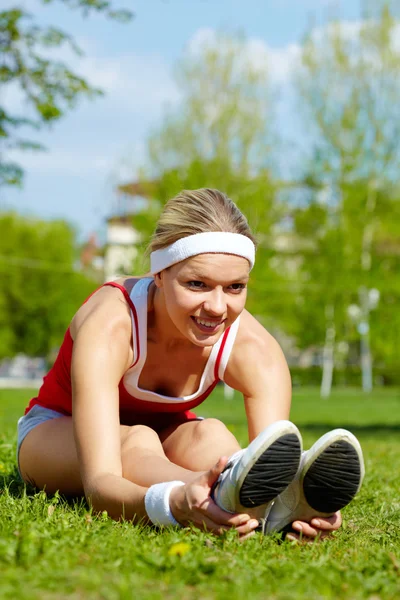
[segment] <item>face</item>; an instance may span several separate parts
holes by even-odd
[[[155,277],[156,285],[162,293],[165,309],[169,317],[175,333],[189,340],[196,345],[205,346],[214,345],[226,329],[230,326],[243,310],[245,305],[250,266],[247,259],[233,255],[212,253],[199,255],[181,262],[163,271]]]

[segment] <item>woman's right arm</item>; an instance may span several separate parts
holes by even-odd
[[[106,510],[114,519],[123,515],[130,520],[135,514],[139,518],[145,517],[144,496],[147,489],[137,485],[122,477],[121,449],[119,415],[119,398],[118,385],[131,360],[131,329],[130,314],[126,303],[118,297],[119,291],[111,288],[100,290],[84,307],[73,323],[73,333],[74,341],[71,370],[74,432],[81,474],[85,495],[97,511]]]
[[[147,489],[124,478],[122,474],[118,384],[132,361],[130,312],[124,302],[118,302],[117,290],[100,290],[98,298],[93,297],[93,302],[77,315],[72,325],[74,342],[71,373],[73,402],[73,424],[80,469],[85,495],[96,511],[107,511],[111,517],[118,519],[122,516],[129,520],[148,519],[145,508],[145,496]],[[170,496],[170,508],[177,521],[184,525],[191,523],[217,533],[234,526],[242,539],[250,534],[257,524],[251,521],[248,515],[232,515],[220,509],[210,497],[212,485],[224,467],[226,459],[186,485],[173,489]]]

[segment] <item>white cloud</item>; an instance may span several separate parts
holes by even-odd
[[[151,54],[125,53],[117,56],[107,56],[92,38],[80,38],[77,43],[88,52],[87,57],[79,58],[66,49],[59,51],[57,57],[64,60],[69,60],[72,68],[90,80],[92,84],[104,89],[106,95],[92,103],[83,102],[78,109],[55,126],[51,132],[40,137],[49,148],[50,152],[34,154],[18,153],[13,154],[30,170],[40,172],[50,171],[75,176],[109,170],[116,177],[124,178],[144,161],[146,132],[159,120],[164,104],[176,105],[181,97],[171,75],[171,66],[161,55]],[[246,43],[245,58],[257,69],[267,68],[272,82],[281,88],[280,106],[285,106],[290,95],[291,73],[299,67],[301,45],[294,43],[281,47],[272,47],[260,38],[249,38]],[[214,45],[219,32],[211,28],[201,28],[188,41],[187,48],[189,52],[197,53],[206,45]],[[10,86],[2,92],[2,100],[14,109],[23,108],[22,98],[16,89]],[[345,21],[340,25],[348,38],[357,36],[361,25],[359,21]],[[328,29],[320,27],[314,30],[315,39],[323,40]],[[393,36],[393,43],[400,52],[400,25]],[[121,171],[120,165],[124,163],[123,156],[132,156],[132,164],[125,164]]]
[[[46,128],[39,132],[18,130],[19,136],[40,141],[50,151],[42,153],[13,152],[9,158],[17,160],[29,171],[62,173],[72,176],[78,176],[99,171],[116,171],[115,164],[122,162],[115,158],[122,156],[122,148],[130,148],[130,153],[134,152],[138,163],[143,162],[144,148],[143,137],[146,131],[160,116],[165,105],[177,102],[179,95],[170,73],[170,68],[162,56],[154,54],[142,54],[128,53],[113,57],[104,55],[99,47],[89,39],[80,39],[79,44],[91,50],[90,56],[79,58],[66,48],[60,49],[53,56],[68,63],[73,71],[77,72],[94,86],[104,90],[105,95],[92,102],[81,101],[78,107],[51,128]],[[14,84],[2,88],[1,103],[13,113],[29,115],[24,95]]]
[[[295,67],[300,56],[301,46],[294,43],[278,48],[271,47],[263,40],[259,38],[250,38],[245,41],[245,48],[241,56],[244,61],[249,62],[254,69],[261,71],[266,70],[269,74],[273,83],[283,83],[289,80],[291,69]],[[215,29],[209,28],[202,28],[197,31],[189,41],[188,46],[188,51],[192,53],[196,54],[206,47],[215,45],[218,39],[218,33]]]
[[[44,174],[49,173],[74,177],[98,175],[102,178],[109,177],[116,181],[121,181],[134,176],[141,165],[140,158],[143,154],[145,149],[144,143],[139,141],[122,149],[119,144],[102,143],[100,148],[96,145],[89,145],[85,148],[65,148],[59,145],[52,147],[51,152],[10,152],[8,158],[19,162],[26,170]]]
[[[109,156],[93,152],[87,153],[83,153],[70,150],[66,150],[60,147],[54,147],[51,152],[43,152],[27,153],[13,152],[8,156],[12,160],[16,160],[22,163],[24,168],[30,171],[41,172],[66,173],[72,176],[81,176],[93,171],[106,170],[111,169],[112,163]]]
[[[400,25],[396,25],[392,33],[392,45],[395,52],[400,53]]]

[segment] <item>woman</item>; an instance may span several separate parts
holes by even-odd
[[[300,467],[301,437],[296,427],[288,421],[292,387],[286,362],[277,341],[245,310],[246,288],[255,254],[255,242],[246,220],[231,200],[216,190],[184,191],[166,204],[150,245],[151,277],[129,277],[104,285],[84,303],[72,320],[55,363],[19,423],[18,458],[22,479],[50,492],[58,490],[65,494],[84,494],[95,510],[106,510],[114,518],[145,519],[157,525],[194,524],[216,533],[234,527],[242,538],[251,537],[263,518],[265,532],[280,529],[293,514],[300,518],[307,508],[307,518],[319,515],[318,522],[295,521],[294,529],[311,538],[339,527],[341,520],[336,510],[346,504],[360,488],[363,472],[361,449],[353,435],[337,430]],[[236,439],[218,419],[199,419],[191,410],[206,398],[220,379],[243,394],[251,445],[242,451]],[[338,442],[348,445],[356,460],[352,484],[346,480],[327,511],[324,505],[316,507],[307,487],[307,476],[318,474],[318,465]],[[289,485],[301,488],[300,500],[287,514],[287,505],[265,526],[272,503]],[[348,471],[348,460],[338,455],[335,470]],[[327,489],[325,480],[317,486],[317,495]]]

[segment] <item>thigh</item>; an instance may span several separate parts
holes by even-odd
[[[83,488],[81,480],[71,417],[66,416],[46,421],[35,426],[27,435],[23,441],[19,453],[19,467],[23,480],[35,486],[52,494],[57,490],[69,495],[79,495],[83,493]]]
[[[19,452],[19,468],[24,481],[31,484],[40,489],[44,489],[49,493],[53,493],[58,490],[65,495],[83,495],[84,491],[82,482],[71,417],[59,417],[36,425],[27,435],[21,445]],[[156,433],[143,426],[129,426],[120,425],[121,445],[121,459],[129,464],[129,454],[137,448],[146,448],[152,450],[158,445],[161,454],[163,453],[162,446]],[[125,477],[132,479],[129,475],[125,474],[126,469],[123,468]]]
[[[210,469],[217,461],[222,456],[229,456],[241,448],[236,439],[223,423],[217,419],[211,418],[206,419],[189,421],[169,427],[160,433],[160,437],[165,454],[170,461],[180,466],[193,471],[201,471]]]

